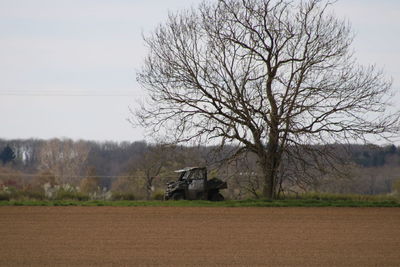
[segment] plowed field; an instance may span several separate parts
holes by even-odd
[[[138,207],[134,208],[116,207],[0,207],[0,266],[206,266],[400,266],[400,208],[222,208]]]

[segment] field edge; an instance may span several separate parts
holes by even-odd
[[[19,201],[14,200],[6,201],[0,201],[0,206],[104,206],[127,207],[144,207],[148,206],[153,207],[400,207],[400,203],[394,200],[378,201],[365,201],[343,200],[329,200],[307,199],[289,199],[287,200],[276,200],[272,201],[268,200],[230,200],[218,202],[204,201],[189,201],[185,200],[175,201],[158,201],[154,200],[150,201],[140,201],[136,200],[130,201],[105,201],[101,200],[87,201],[65,200],[61,200],[31,201],[33,200]]]

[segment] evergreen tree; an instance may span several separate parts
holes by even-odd
[[[14,160],[15,159],[15,155],[12,149],[7,145],[3,150],[0,155],[0,158],[3,163],[4,164],[5,164]]]

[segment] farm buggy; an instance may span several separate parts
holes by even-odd
[[[184,199],[189,200],[199,200],[222,201],[224,200],[224,197],[220,194],[219,190],[227,188],[227,183],[217,178],[207,179],[207,169],[204,167],[188,167],[174,172],[179,173],[179,179],[175,181],[168,182],[164,198],[166,200],[180,200]]]

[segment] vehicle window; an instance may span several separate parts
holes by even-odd
[[[201,169],[196,169],[198,170],[193,171],[192,177],[190,178],[194,179],[198,180],[196,179],[202,179],[204,178],[203,173]]]
[[[190,171],[187,171],[183,173],[182,178],[184,180],[186,180],[190,178],[189,175],[190,177]]]

